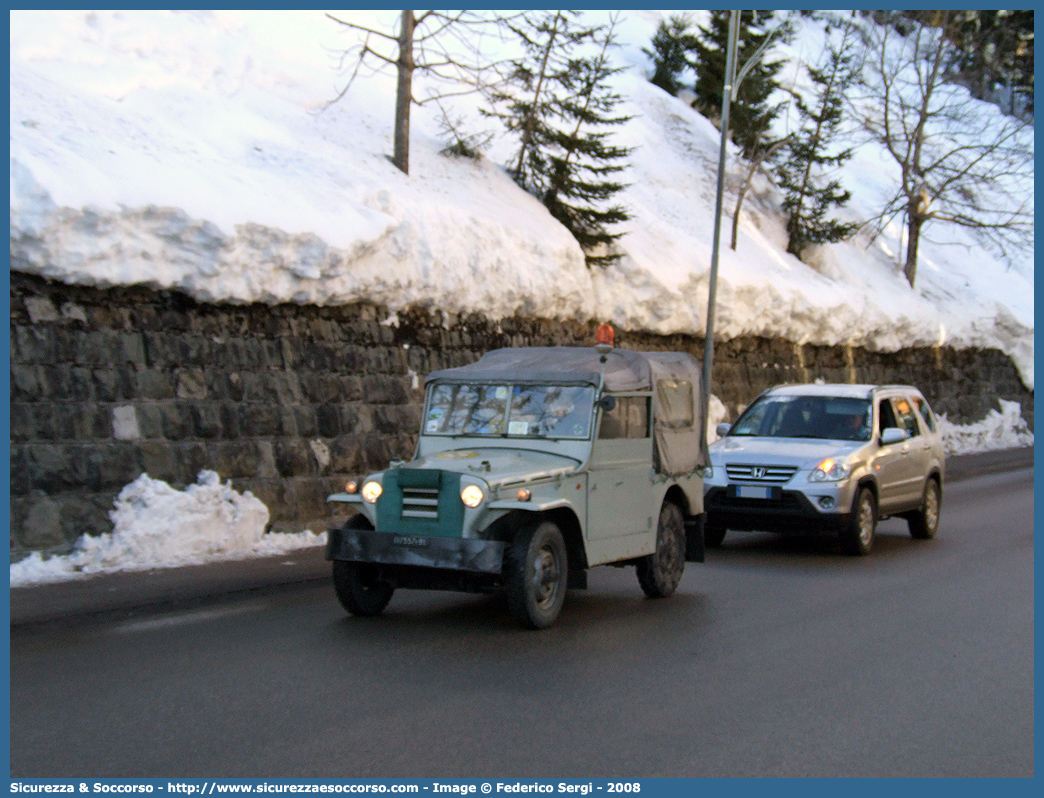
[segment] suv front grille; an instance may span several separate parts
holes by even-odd
[[[438,501],[439,489],[415,488],[402,488],[403,499],[402,510],[402,518],[411,518],[431,520],[438,520]]]
[[[798,470],[797,466],[759,465],[735,464],[727,464],[725,470],[729,479],[754,483],[780,485],[789,481]]]

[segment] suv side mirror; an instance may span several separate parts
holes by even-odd
[[[610,412],[616,407],[616,400],[614,396],[609,395],[605,395],[600,397],[596,404],[606,412]]]
[[[717,425],[716,429],[716,433],[719,438],[725,437],[731,428],[731,424],[726,422],[722,422]]]
[[[903,429],[895,427],[889,427],[882,431],[880,438],[880,444],[884,446],[896,444],[906,439],[906,433]]]

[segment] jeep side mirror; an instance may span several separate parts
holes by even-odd
[[[882,431],[880,438],[880,444],[884,446],[896,444],[906,439],[906,433],[903,429],[895,427],[889,427]]]
[[[725,437],[731,428],[731,424],[726,422],[722,422],[717,425],[716,429],[716,433],[719,438]]]
[[[602,408],[603,411],[610,412],[616,407],[616,400],[614,396],[608,395],[603,395],[596,403],[598,407]]]

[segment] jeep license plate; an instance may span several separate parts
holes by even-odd
[[[734,498],[771,500],[779,497],[773,492],[779,488],[761,486],[739,485],[730,486],[730,493]]]

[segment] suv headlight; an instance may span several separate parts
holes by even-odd
[[[832,458],[826,458],[813,469],[809,477],[809,482],[835,482],[843,480],[849,476],[851,469],[847,462],[839,461]]]

